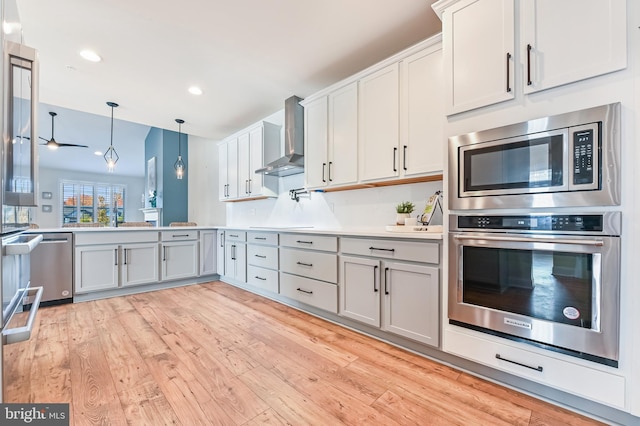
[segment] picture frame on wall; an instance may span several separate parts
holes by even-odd
[[[153,157],[148,160],[147,165],[147,190],[149,194],[153,194],[156,189],[156,157]]]

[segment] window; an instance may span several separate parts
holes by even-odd
[[[102,223],[106,226],[115,226],[116,222],[120,223],[124,222],[124,211],[125,187],[122,185],[115,185],[88,183],[83,183],[63,181],[62,186],[62,224],[71,223]]]

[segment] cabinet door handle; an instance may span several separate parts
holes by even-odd
[[[230,237],[237,238],[240,236],[236,234],[229,234]]]
[[[376,287],[376,283],[377,271],[378,265],[374,265],[373,272],[373,284],[374,292],[378,292],[378,290]]]
[[[266,240],[266,237],[254,237],[255,240]]]
[[[537,371],[542,372],[544,367],[540,366],[535,367],[529,365],[512,360],[510,360],[501,356],[501,355],[496,353],[495,357],[496,359],[511,363],[517,365]]]
[[[247,180],[249,179],[245,180],[245,194],[249,194],[249,180]]]
[[[236,247],[237,246],[233,245],[231,247],[232,254],[231,252],[231,258],[232,260],[236,260]]]
[[[266,259],[267,256],[263,255],[261,255],[255,254],[254,256],[259,258]]]
[[[299,261],[295,263],[298,265],[310,267],[311,267],[314,265],[312,264],[300,262]]]
[[[115,253],[115,266],[119,265],[118,264],[118,249],[116,249],[118,248],[114,249]]]
[[[322,163],[322,182],[326,182],[325,176],[326,166],[327,164],[326,163]]]
[[[163,246],[163,259],[161,260],[166,261],[166,251],[167,247],[165,246]]]
[[[330,183],[333,180],[331,176],[332,176],[332,166],[333,162],[330,161],[328,167],[328,179]]]
[[[255,278],[261,280],[265,281],[268,279],[259,276],[255,276]]]
[[[389,283],[388,275],[389,267],[385,268],[385,295],[387,295],[389,294],[388,287],[388,281]]]
[[[220,236],[220,247],[223,248],[224,248],[224,233],[221,233]]]
[[[127,265],[128,263],[128,251],[130,250],[125,248],[124,251],[124,265]]]
[[[532,85],[531,74],[531,52],[532,48],[531,44],[527,44],[527,85]]]
[[[189,234],[175,234],[171,236],[173,237],[171,238],[180,238],[189,237]]]
[[[394,147],[393,150],[393,171],[396,172],[397,172],[396,161],[397,147]]]
[[[404,145],[403,148],[403,170],[407,171],[406,162],[406,155],[408,146],[406,145]]]
[[[506,55],[506,74],[507,72],[506,79],[506,92],[511,92],[510,81],[510,61],[512,56],[509,52]]]
[[[386,251],[393,252],[396,250],[394,249],[382,248],[378,248],[371,246],[370,248],[369,246],[369,250]]]
[[[313,241],[298,240],[295,242],[302,244],[313,244]]]
[[[253,193],[252,192],[252,179],[249,179],[249,194]]]
[[[313,294],[313,291],[304,290],[300,288],[298,288],[295,290],[308,294]]]

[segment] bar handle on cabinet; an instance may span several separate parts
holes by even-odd
[[[259,279],[260,280],[265,281],[268,279],[259,276],[255,276],[255,279]]]
[[[172,238],[184,238],[189,237],[189,234],[176,234],[172,235]]]
[[[308,294],[313,294],[313,291],[304,290],[300,288],[298,288],[295,290]]]
[[[248,180],[249,184],[249,194],[253,193],[252,192],[252,179],[250,179]]]
[[[249,194],[249,180],[247,180],[249,179],[245,180],[245,194]]]
[[[394,147],[393,150],[393,171],[396,172],[397,172],[396,161],[396,156],[398,148],[396,147]]]
[[[322,163],[322,182],[326,182],[325,175],[326,168],[327,164],[326,163]]]
[[[527,85],[532,85],[531,74],[531,52],[532,48],[531,44],[527,44]]]
[[[128,251],[130,249],[126,249],[125,247],[124,252],[124,265],[127,265],[128,261],[127,257]]]
[[[237,260],[236,257],[236,245],[232,245],[231,248],[232,252],[231,255],[231,259],[233,260]]]
[[[388,275],[389,267],[385,268],[385,295],[387,295],[389,294],[388,287]]]
[[[295,263],[298,265],[310,267],[314,266],[312,265],[314,264],[299,262],[299,261]]]
[[[254,237],[254,240],[266,240],[266,237]]]
[[[378,292],[378,288],[376,288],[376,281],[377,271],[378,265],[374,265],[374,270],[373,268],[374,273],[373,278],[373,284],[374,292]]]
[[[330,161],[328,165],[328,178],[329,182],[333,182],[331,181],[333,180],[331,176],[332,166],[333,162]]]
[[[296,239],[296,243],[303,244],[313,244],[313,241],[297,240]]]
[[[510,79],[510,62],[512,55],[508,52],[506,55],[506,74],[507,72],[506,79],[506,92],[511,92]]]
[[[163,246],[163,259],[161,260],[166,261],[167,257],[166,259],[166,252],[167,246]]]
[[[373,246],[369,247],[369,249],[370,250],[384,251],[395,252],[395,249],[381,248],[377,248]]]
[[[220,233],[220,247],[223,248],[224,246],[224,235],[225,235],[224,233]]]
[[[266,256],[264,255],[255,254],[254,256],[259,258],[266,259]]]
[[[406,145],[404,145],[403,148],[403,170],[407,171],[407,168],[406,163],[407,165],[406,159],[406,155],[408,146]]]
[[[519,361],[510,360],[501,356],[500,354],[496,353],[495,358],[503,361],[517,365],[530,369],[541,372],[543,371],[543,367],[541,366],[534,367],[523,363],[517,362]]]

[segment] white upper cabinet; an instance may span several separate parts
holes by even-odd
[[[514,97],[513,83],[514,67],[514,0],[462,0],[445,9],[442,15],[443,27],[443,44],[445,85],[446,89],[445,106],[448,115],[504,101]]]
[[[358,179],[358,85],[354,82],[328,95],[329,120],[329,134],[327,177],[328,185],[342,185],[355,183]]]
[[[360,181],[366,181],[384,179],[395,177],[399,175],[399,158],[400,154],[398,149],[399,141],[399,80],[398,63],[394,63],[360,79],[359,84],[359,149]]]
[[[254,171],[261,168],[267,160],[273,160],[278,156],[280,143],[280,126],[267,122],[261,122],[238,133],[219,144],[219,177],[220,182],[219,197],[220,201],[226,201],[275,195],[275,187],[278,181],[271,178],[269,187],[265,186],[266,179],[262,174],[258,174]],[[270,155],[264,155],[268,151]]]
[[[305,138],[304,137],[305,184],[306,188],[320,188],[326,186],[328,182],[327,176],[328,154],[328,96],[322,96],[304,106],[304,128]]]
[[[409,177],[438,172],[442,172],[444,163],[443,150],[446,143],[443,134],[443,129],[445,116],[443,102],[444,90],[443,85],[442,50],[439,44],[408,57],[400,62],[400,171],[402,176]]]
[[[627,62],[626,23],[626,0],[518,0],[519,16],[515,17],[515,0],[441,0],[432,6],[441,17],[443,24],[443,46],[445,81],[445,103],[447,116],[512,99],[519,93],[529,94],[626,68]],[[519,44],[515,47],[516,31],[519,35]]]
[[[521,55],[524,68],[524,93],[531,93],[625,68],[626,64],[626,2],[622,0],[528,0],[521,3],[521,25],[520,29]]]

